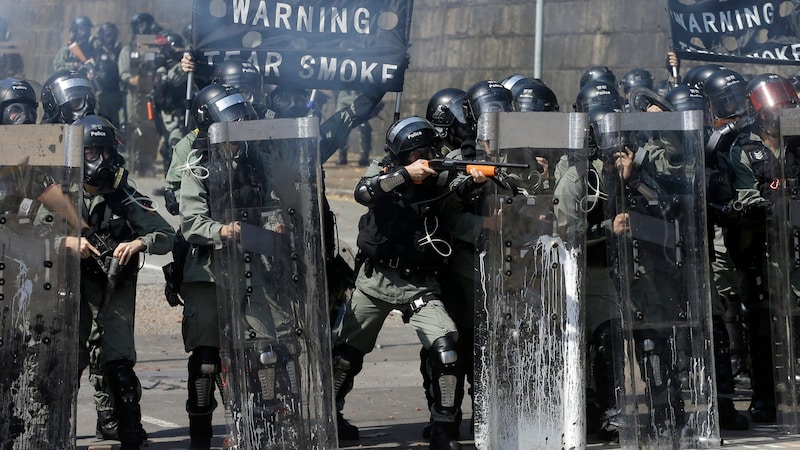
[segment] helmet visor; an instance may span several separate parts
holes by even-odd
[[[217,122],[231,122],[243,120],[251,120],[255,118],[256,114],[252,104],[247,101],[242,94],[236,93],[214,101],[211,105],[211,113]]]
[[[715,93],[706,94],[710,104],[711,113],[714,119],[719,119],[735,117],[745,113],[746,109],[744,102],[746,95],[744,83],[738,83],[727,86],[727,88]]]
[[[447,104],[447,107],[454,117],[456,121],[463,124],[467,122],[464,115],[463,105],[465,94],[455,95]]]
[[[765,108],[781,108],[792,105],[796,105],[798,100],[797,93],[793,85],[787,80],[779,80],[772,82],[763,84],[757,89],[752,90],[749,96],[749,100],[754,110],[758,112]]]
[[[79,98],[84,99],[90,96],[93,96],[93,89],[89,80],[82,78],[69,78],[56,83],[52,87],[53,96],[58,105],[62,105],[73,99]]]
[[[502,91],[495,90],[488,92],[471,102],[472,112],[476,119],[486,112],[507,112],[512,111],[512,106],[509,100],[508,91]]]

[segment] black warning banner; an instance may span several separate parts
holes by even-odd
[[[402,91],[405,71],[408,64],[409,38],[413,0],[194,0],[192,26],[193,54],[200,64],[199,73],[211,73],[213,65],[229,58],[240,58],[249,60],[257,66],[265,77],[265,83],[277,85],[290,85],[304,88],[365,90],[371,88],[397,92]]]

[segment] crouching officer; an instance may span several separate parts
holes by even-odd
[[[427,120],[411,115],[396,122],[387,131],[385,159],[373,162],[355,188],[355,199],[370,210],[360,218],[357,242],[361,261],[350,306],[344,316],[340,335],[334,346],[334,388],[340,422],[344,421],[341,414],[346,394],[352,389],[354,378],[361,369],[364,355],[372,350],[385,319],[393,309],[404,311],[404,320],[413,326],[424,347],[429,350],[427,369],[432,381],[431,386],[433,426],[430,449],[459,449],[456,419],[463,392],[463,371],[457,357],[458,328],[443,306],[440,285],[436,278],[437,272],[451,252],[449,244],[438,233],[438,202],[437,174],[425,164],[435,156],[440,146],[435,128]],[[359,435],[356,429],[346,437],[355,440]]]
[[[164,254],[171,250],[175,233],[172,227],[159,215],[150,199],[139,193],[127,183],[127,172],[123,167],[123,158],[117,153],[119,131],[109,122],[100,116],[90,115],[74,123],[84,126],[84,204],[82,216],[88,227],[83,233],[83,238],[67,237],[64,242],[66,248],[79,253],[82,259],[80,292],[81,296],[80,341],[85,352],[92,331],[99,332],[102,358],[101,363],[115,402],[115,416],[119,422],[118,435],[123,450],[138,449],[141,443],[141,412],[140,408],[141,386],[133,368],[136,361],[134,338],[134,320],[137,274],[140,265],[139,253]],[[88,363],[88,355],[83,355],[81,363],[83,369]]]

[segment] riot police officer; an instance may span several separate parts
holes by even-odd
[[[256,114],[252,106],[235,87],[218,84],[211,84],[199,92],[193,101],[192,111],[198,127],[190,144],[194,157],[186,161],[190,163],[181,173],[181,182],[177,185],[179,194],[179,208],[182,219],[181,231],[191,249],[186,259],[180,293],[184,301],[184,311],[182,328],[185,349],[190,355],[188,365],[189,376],[187,381],[188,399],[186,407],[189,416],[191,449],[208,449],[213,434],[212,425],[212,414],[217,405],[213,394],[221,369],[220,354],[220,328],[215,284],[218,278],[212,267],[213,248],[220,248],[226,240],[237,235],[240,229],[237,222],[222,223],[211,218],[210,206],[207,202],[208,194],[204,179],[209,172],[205,166],[208,151],[207,132],[212,123],[256,119]]]
[[[430,386],[433,402],[432,411],[431,449],[461,449],[457,439],[457,414],[463,387],[463,370],[458,358],[458,328],[444,308],[440,285],[435,275],[452,249],[431,226],[438,214],[436,172],[425,165],[426,160],[435,156],[439,149],[438,136],[434,126],[421,117],[409,116],[396,121],[387,131],[385,159],[374,161],[356,187],[354,195],[358,202],[370,208],[360,220],[358,242],[361,264],[358,271],[355,290],[343,320],[341,332],[334,346],[334,385],[339,421],[347,393],[352,389],[355,376],[360,372],[364,355],[372,351],[378,334],[387,315],[394,309],[404,310],[405,320],[414,327],[424,347],[430,351],[426,366],[432,381]],[[417,240],[421,232],[427,244],[419,244]]]
[[[41,101],[44,114],[40,123],[61,123],[70,124],[88,115],[95,114],[97,102],[92,84],[86,77],[77,72],[65,70],[61,70],[51,75],[44,83],[41,94]]]
[[[156,173],[154,165],[158,152],[158,135],[153,122],[148,120],[146,104],[146,96],[152,90],[155,67],[155,59],[158,49],[156,36],[162,29],[151,14],[142,12],[133,15],[130,23],[132,32],[131,42],[125,45],[120,52],[119,63],[120,80],[126,92],[125,109],[125,118],[122,131],[127,140],[128,158],[134,172],[140,175],[152,176]]]
[[[57,53],[53,61],[53,70],[58,71],[62,70],[81,71],[89,77],[94,68],[94,48],[90,41],[93,25],[90,19],[85,16],[78,16],[72,22],[70,26],[71,37],[66,46],[62,47]]]
[[[741,378],[750,374],[743,316],[747,314],[746,308],[751,302],[742,296],[752,291],[741,291],[742,273],[732,259],[730,233],[736,234],[739,227],[737,216],[738,203],[732,186],[730,152],[732,146],[740,134],[749,134],[753,119],[747,114],[746,99],[746,80],[737,72],[711,65],[701,67],[696,86],[700,86],[705,100],[706,156],[708,184],[707,197],[709,222],[714,223],[714,230],[712,267],[715,284],[722,300],[727,306],[724,317],[728,331],[733,374]]]
[[[605,81],[587,81],[580,89],[577,95],[573,108],[575,112],[588,112],[596,106],[603,105],[615,110],[622,111],[624,101],[618,92],[615,86]]]
[[[726,311],[739,308],[738,295],[738,279],[723,241],[723,226],[727,226],[723,211],[732,199],[732,190],[727,175],[727,155],[714,151],[706,155],[706,185],[709,245],[711,268],[714,284],[711,289],[715,372],[720,428],[740,431],[749,428],[748,420],[736,410],[732,399],[735,389],[734,372],[731,363],[731,340],[728,328],[739,334],[735,323],[727,326],[724,320]],[[706,110],[706,102],[701,90],[694,85],[681,84],[671,89],[664,98],[677,111]],[[710,130],[706,126],[705,137],[708,138]]]
[[[463,116],[462,102],[466,93],[460,88],[444,88],[433,94],[427,105],[425,118],[436,128],[442,143],[442,152],[445,156],[452,151],[460,149],[464,140],[474,141],[474,129],[467,124]]]
[[[257,68],[249,61],[234,59],[225,61],[215,68],[212,78],[212,84],[219,84],[236,88],[243,97],[252,105],[260,119],[272,118],[276,115],[268,106],[269,102],[263,88],[263,80]],[[181,178],[184,171],[189,170],[195,162],[197,151],[193,152],[193,144],[200,130],[195,129],[185,134],[177,143],[173,144],[170,150],[169,165],[165,173],[165,200],[167,208],[172,214],[177,214]],[[181,69],[186,74],[195,70],[196,66],[189,53],[185,53],[180,61]]]
[[[183,54],[185,45],[183,38],[178,34],[170,32],[165,35],[159,46],[159,53],[155,63],[156,68],[153,83],[153,89],[149,96],[154,121],[161,136],[159,150],[163,160],[163,170],[166,175],[170,165],[172,154],[172,149],[187,131],[184,127],[185,117],[185,95],[188,76],[181,68],[180,60]]]
[[[0,81],[0,115],[0,124],[6,125],[23,124],[32,124],[36,123],[38,102],[33,88],[28,81],[9,78]]]
[[[780,147],[779,109],[798,106],[797,94],[790,81],[775,74],[767,73],[754,77],[747,85],[748,112],[754,119],[751,131],[739,135],[730,151],[731,181],[736,194],[736,200],[742,204],[742,213],[737,223],[728,229],[728,247],[734,263],[742,276],[742,298],[748,309],[748,332],[751,366],[752,399],[748,409],[752,422],[767,423],[776,421],[775,383],[773,379],[774,364],[772,359],[769,293],[767,287],[767,221],[776,202],[774,182],[781,179],[781,159],[785,159],[786,178],[796,177],[800,166],[795,155]]]
[[[109,21],[98,26],[97,32],[93,41],[94,47],[94,74],[92,80],[97,90],[98,114],[106,118],[116,127],[120,128],[124,97],[120,86],[119,63],[119,58],[122,46],[118,41],[119,31],[117,26]]]
[[[118,130],[108,121],[98,116],[90,115],[75,122],[84,127],[84,204],[83,219],[89,228],[83,232],[83,238],[71,237],[65,238],[64,247],[81,254],[81,342],[88,342],[93,331],[102,330],[97,337],[102,348],[101,361],[108,385],[114,398],[114,414],[118,421],[118,436],[123,450],[138,449],[143,438],[141,434],[140,384],[134,370],[136,359],[133,331],[137,272],[140,264],[139,253],[164,254],[171,250],[175,231],[155,210],[153,203],[128,184],[127,172],[122,166],[123,160],[116,150],[120,144]],[[88,355],[83,356],[81,367],[88,365]]]

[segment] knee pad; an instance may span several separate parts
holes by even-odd
[[[299,377],[297,371],[296,350],[291,346],[275,343],[254,342],[252,346],[244,350],[247,363],[248,381],[251,385],[248,390],[259,396],[262,402],[269,403],[281,398],[288,397],[299,394]]]
[[[140,386],[138,378],[133,369],[133,362],[126,359],[124,360],[117,360],[106,363],[105,368],[105,372],[108,384],[111,389],[116,401],[123,403],[138,403],[140,399]]]
[[[364,354],[358,350],[346,344],[342,344],[333,348],[333,374],[334,392],[337,399],[342,398],[352,389],[353,379],[362,370]]]
[[[212,347],[199,347],[193,350],[189,358],[188,367],[188,382],[189,398],[186,405],[187,412],[191,415],[194,414],[199,415],[211,413],[216,408],[217,404],[214,398],[215,381],[220,371],[220,364],[219,349]]]
[[[429,350],[428,366],[431,380],[431,388],[434,401],[434,407],[439,413],[447,415],[456,414],[459,408],[463,394],[464,373],[459,363],[456,340],[447,335],[435,340]]]

